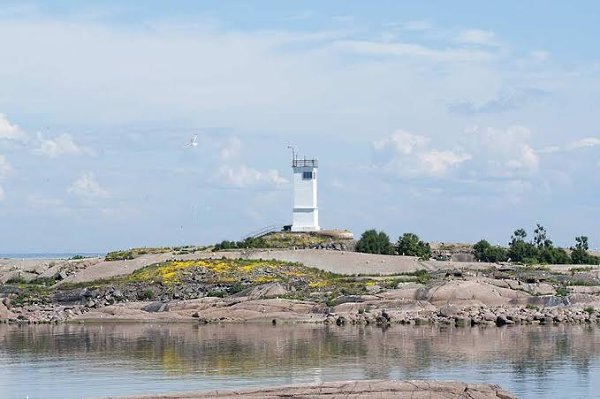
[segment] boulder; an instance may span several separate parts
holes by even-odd
[[[450,305],[462,306],[484,304],[488,306],[497,306],[526,303],[531,296],[525,292],[499,287],[491,283],[486,279],[480,279],[476,280],[465,280],[467,281],[455,280],[448,281],[429,287],[424,287],[417,292],[417,300],[425,300],[437,306]]]
[[[143,307],[142,310],[152,313],[159,312],[165,312],[169,311],[169,307],[168,303],[158,302],[153,302]]]
[[[15,314],[10,311],[3,302],[0,302],[0,320],[13,319],[15,318]]]

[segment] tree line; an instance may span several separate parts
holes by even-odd
[[[575,238],[575,245],[567,250],[555,246],[548,236],[546,229],[541,225],[537,223],[532,240],[527,240],[527,232],[522,228],[515,230],[507,247],[491,245],[488,241],[482,239],[473,246],[473,253],[476,260],[493,263],[510,261],[511,262],[529,264],[600,264],[600,257],[589,254],[588,236],[579,236]],[[377,254],[417,256],[422,259],[429,259],[432,255],[430,244],[423,241],[414,233],[405,233],[399,237],[396,243],[392,243],[388,235],[384,232],[371,229],[364,232],[356,244],[355,250],[359,252]]]
[[[411,233],[406,233],[399,237],[398,241],[394,244],[392,244],[388,235],[382,231],[371,229],[364,232],[356,244],[355,250],[359,252],[376,254],[416,256],[422,259],[429,259],[431,256],[431,249],[429,243],[423,241],[419,239],[418,235]]]
[[[537,223],[532,240],[527,241],[527,232],[522,228],[515,230],[512,236],[507,248],[499,246],[494,246],[485,240],[481,240],[474,245],[473,249],[474,255],[477,260],[488,262],[499,262],[508,261],[529,264],[600,264],[600,257],[592,255],[588,252],[589,248],[588,240],[588,236],[579,236],[575,238],[575,245],[567,250],[554,246],[553,242],[548,237],[546,229],[541,225]]]

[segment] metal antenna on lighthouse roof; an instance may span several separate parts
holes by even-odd
[[[292,161],[295,161],[296,157],[296,150],[294,146],[290,145],[288,145],[287,148],[292,150]]]

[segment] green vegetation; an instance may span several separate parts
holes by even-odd
[[[175,249],[171,247],[164,247],[162,248],[132,248],[128,250],[115,251],[107,253],[105,257],[105,261],[129,260],[134,259],[142,255],[149,254],[156,254],[169,253]]]
[[[394,254],[394,249],[387,234],[383,232],[379,232],[373,229],[364,232],[361,236],[356,245],[356,251],[358,252],[376,254],[384,254],[389,255]]]
[[[556,290],[556,295],[561,297],[565,297],[569,295],[570,294],[570,290],[566,287],[562,286],[563,287],[558,287]]]
[[[600,264],[600,257],[590,255],[588,252],[588,238],[584,236],[576,237],[576,244],[575,248],[571,248],[571,256],[564,249],[554,246],[552,241],[548,238],[546,229],[542,225],[537,224],[534,230],[534,236],[532,241],[527,241],[527,232],[523,229],[519,229],[515,230],[512,236],[507,249],[489,244],[486,240],[482,240],[475,244],[473,248],[474,255],[477,260],[488,262],[498,262],[510,260],[509,261],[527,264]]]
[[[430,244],[421,240],[415,233],[405,233],[400,237],[395,245],[391,243],[388,235],[382,231],[378,231],[374,229],[370,229],[363,233],[357,243],[355,248],[357,252],[391,255],[396,254],[408,256],[416,256],[422,259],[426,260],[430,258],[432,253]]]
[[[225,240],[214,245],[213,251],[233,249],[264,248],[280,249],[289,248],[309,248],[331,243],[341,243],[349,239],[336,237],[326,232],[275,232],[258,237],[249,237],[241,241],[233,241]]]
[[[492,246],[487,240],[481,240],[473,246],[474,257],[478,260],[486,262],[491,262],[493,263],[505,261],[508,259],[507,250],[499,246]]]
[[[429,244],[425,242],[421,241],[417,235],[413,233],[405,233],[399,238],[396,249],[397,253],[401,255],[412,256],[417,256],[421,259],[428,260],[431,256],[431,248]]]
[[[595,308],[591,306],[587,306],[589,307],[584,307],[586,308],[582,309],[590,315],[595,312]]]
[[[430,281],[432,277],[428,271],[424,269],[420,269],[412,274],[416,277],[416,281],[421,284],[425,284]]]
[[[576,244],[574,248],[571,248],[571,260],[573,264],[600,264],[600,257],[591,255],[587,252],[589,248],[587,236],[580,236],[575,238]]]

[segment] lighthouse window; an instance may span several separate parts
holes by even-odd
[[[312,180],[313,178],[313,172],[311,171],[309,172],[303,172],[303,180]]]

